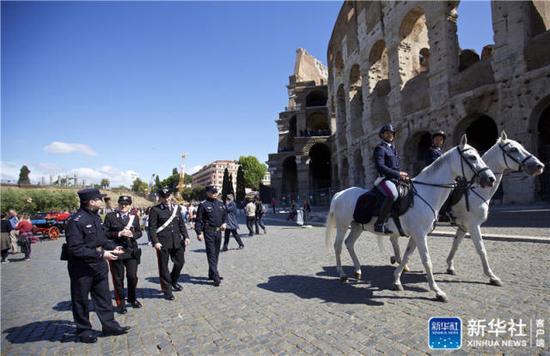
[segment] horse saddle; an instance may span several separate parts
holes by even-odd
[[[380,209],[385,197],[381,191],[376,187],[373,188],[360,196],[356,203],[353,216],[355,221],[361,224],[368,224],[373,216],[378,216]],[[413,193],[408,183],[400,182],[397,185],[397,189],[399,194],[398,198],[392,207],[391,215],[401,231],[400,223],[398,217],[404,214],[413,204]]]

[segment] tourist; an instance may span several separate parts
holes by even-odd
[[[224,233],[224,242],[223,246],[222,251],[227,251],[230,237],[231,233],[238,244],[240,249],[244,248],[244,245],[237,231],[239,228],[237,217],[237,213],[238,209],[234,201],[234,196],[228,193],[226,202],[227,222],[227,227]]]
[[[249,231],[249,236],[253,236],[254,234],[254,225],[256,217],[256,206],[254,202],[250,199],[246,199],[248,200],[248,202],[245,207],[247,227]]]

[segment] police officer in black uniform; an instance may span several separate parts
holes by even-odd
[[[446,139],[446,135],[444,131],[436,131],[432,136],[432,146],[429,148],[426,161],[426,166],[431,164],[443,154],[442,148]]]
[[[383,141],[375,148],[373,156],[375,165],[379,173],[379,177],[375,182],[375,184],[385,197],[383,202],[374,227],[376,232],[390,234],[393,232],[386,227],[386,222],[391,211],[393,202],[398,199],[397,183],[399,179],[406,180],[410,179],[407,173],[400,170],[400,158],[393,144],[395,132],[393,125],[387,123],[379,130],[379,136]]]
[[[226,228],[227,213],[224,204],[217,198],[218,192],[216,187],[210,185],[206,187],[207,199],[200,203],[197,212],[195,225],[195,229],[199,242],[204,238],[209,268],[209,279],[213,281],[214,286],[219,286],[223,278],[219,274],[217,266],[221,243],[221,234]]]
[[[182,286],[177,282],[185,261],[184,256],[185,248],[190,242],[186,227],[181,214],[181,207],[173,202],[171,189],[167,188],[162,188],[157,192],[161,203],[151,208],[149,215],[149,235],[157,254],[160,282],[161,288],[164,294],[165,299],[170,300],[176,299],[171,291],[182,291]],[[171,272],[169,271],[168,264],[169,257],[173,263],[173,267]]]
[[[104,225],[107,231],[107,236],[117,244],[123,247],[124,253],[118,257],[117,261],[109,261],[114,286],[115,298],[117,305],[117,312],[124,314],[127,312],[125,300],[124,287],[124,271],[126,270],[128,293],[128,302],[135,308],[141,308],[142,304],[136,299],[136,290],[138,279],[137,272],[141,251],[138,246],[137,241],[142,235],[138,216],[130,213],[130,207],[132,203],[132,197],[123,195],[118,198],[118,210],[109,213],[105,216]]]
[[[108,268],[106,260],[111,261],[117,260],[118,256],[124,253],[123,248],[107,238],[98,211],[101,206],[104,195],[96,189],[83,189],[78,192],[81,206],[79,210],[68,219],[65,231],[67,247],[66,254],[71,285],[71,298],[73,315],[77,329],[77,337],[80,342],[91,343],[97,342],[97,338],[94,334],[89,319],[89,297],[90,293],[96,312],[101,322],[104,336],[125,334],[130,328],[121,326],[115,321],[108,283]]]

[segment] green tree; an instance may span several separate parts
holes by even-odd
[[[237,177],[236,188],[237,189],[236,194],[236,202],[241,205],[244,201],[245,197],[245,178],[242,166],[239,166],[237,173]]]
[[[229,176],[229,194],[233,195],[234,199],[235,197],[235,193],[233,183],[233,178],[231,173]]]
[[[192,199],[200,201],[201,201],[207,198],[206,197],[205,187],[199,185],[192,188]]]
[[[30,180],[29,175],[31,171],[29,169],[26,165],[23,165],[20,170],[19,178],[18,181],[18,185],[29,185],[31,184]]]
[[[178,168],[173,168],[172,173],[172,175],[179,175],[179,173],[177,169]]]
[[[191,184],[192,182],[192,175],[185,173],[184,176],[184,183],[187,184]]]
[[[162,186],[161,187],[161,182],[159,177],[160,176],[156,175],[155,182],[155,187],[156,189],[154,190],[157,190],[161,188]]]
[[[225,168],[223,177],[222,190],[222,200],[225,201],[228,194],[230,194],[230,190],[229,185],[230,185],[229,180],[229,172],[227,168]]]
[[[141,178],[137,178],[133,181],[131,189],[134,192],[142,194],[146,194],[148,189],[148,184],[140,179]]]
[[[105,179],[101,179],[100,184],[100,185],[102,189],[105,189],[109,188],[110,184],[110,183],[109,179],[103,178]]]
[[[241,156],[238,162],[244,171],[244,175],[245,187],[251,188],[255,190],[259,190],[259,185],[262,179],[265,175],[267,171],[266,165],[260,162],[256,157],[252,156]]]

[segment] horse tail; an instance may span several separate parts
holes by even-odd
[[[334,214],[334,206],[337,195],[335,195],[331,202],[331,203],[329,211],[327,218],[326,224],[325,239],[325,243],[327,250],[330,249],[330,246],[332,242],[334,235],[333,233],[335,228],[335,219],[336,221]]]

